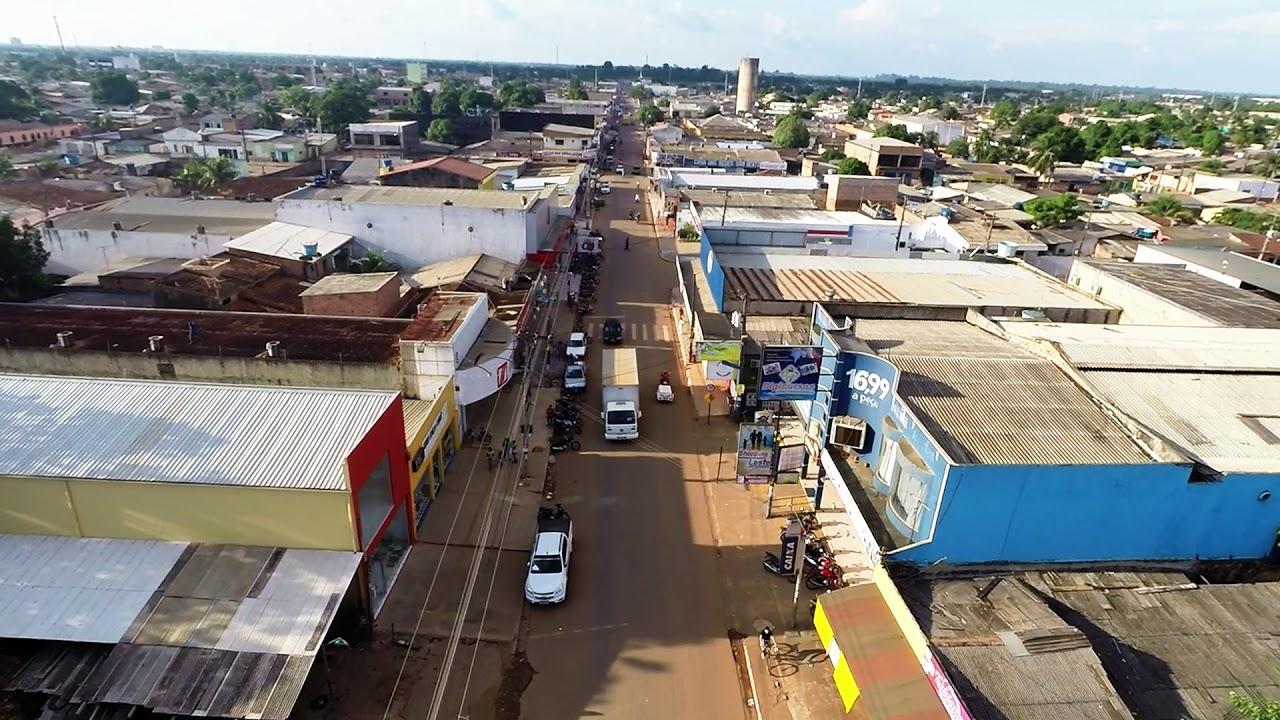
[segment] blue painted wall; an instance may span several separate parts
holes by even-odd
[[[723,268],[720,264],[706,232],[700,229],[700,249],[699,256],[702,270],[708,281],[709,288],[715,303],[716,312],[723,312],[723,300],[725,277]]]
[[[1256,558],[1268,554],[1280,525],[1280,475],[1235,475],[1219,483],[1188,483],[1189,467],[1174,465],[1135,466],[952,466],[948,475],[933,541],[889,555],[894,560],[921,563],[1044,562]],[[1258,498],[1264,490],[1278,495],[1262,502]]]

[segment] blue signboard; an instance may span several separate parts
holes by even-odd
[[[821,347],[809,346],[768,346],[763,348],[760,379],[760,401],[812,401],[816,393],[823,357]]]

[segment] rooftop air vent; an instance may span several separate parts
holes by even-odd
[[[283,351],[279,341],[268,341],[265,346],[266,355],[268,358],[275,359],[282,357]]]
[[[59,348],[68,349],[72,347],[73,337],[73,333],[70,331],[57,332],[56,339],[56,346]]]
[[[824,292],[823,297],[825,301],[830,302],[835,299],[835,293],[833,289],[828,289]]]
[[[200,235],[206,234],[206,229],[204,225],[198,225],[196,228],[196,233]]]
[[[117,221],[112,223],[112,229],[118,232],[123,230],[122,223]]]
[[[160,335],[154,335],[148,337],[148,350],[152,353],[164,353],[164,336]]]
[[[442,204],[446,206],[451,206],[455,203],[451,200],[445,199]]]
[[[318,253],[318,243],[303,243],[303,255],[310,258],[317,257]]]

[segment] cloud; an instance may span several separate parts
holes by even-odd
[[[785,18],[768,11],[764,11],[761,16],[761,29],[766,34],[774,36],[784,36],[789,34],[789,23]]]
[[[1164,19],[1153,22],[1149,27],[1149,31],[1157,33],[1176,32],[1183,30],[1186,26],[1184,22],[1180,20],[1168,19]]]
[[[843,11],[837,17],[838,23],[861,30],[864,26],[882,26],[894,24],[898,18],[897,4],[892,0],[862,0],[864,1]]]
[[[1212,23],[1208,29],[1213,32],[1232,33],[1272,37],[1280,33],[1280,11],[1254,13],[1222,18]]]

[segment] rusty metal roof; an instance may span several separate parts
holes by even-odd
[[[867,583],[852,586],[821,595],[820,602],[837,644],[861,692],[854,709],[870,720],[946,720],[948,716],[921,665],[875,584]]]
[[[1133,464],[1153,462],[1132,440],[1127,432],[1052,363],[967,323],[938,321],[858,320],[854,327],[855,335],[901,370],[898,392],[952,460],[960,464],[1070,465],[1087,464]]]
[[[437,292],[420,305],[416,317],[401,336],[404,340],[428,342],[447,341],[462,324],[473,306],[482,298],[487,297],[482,293],[446,292]]]

